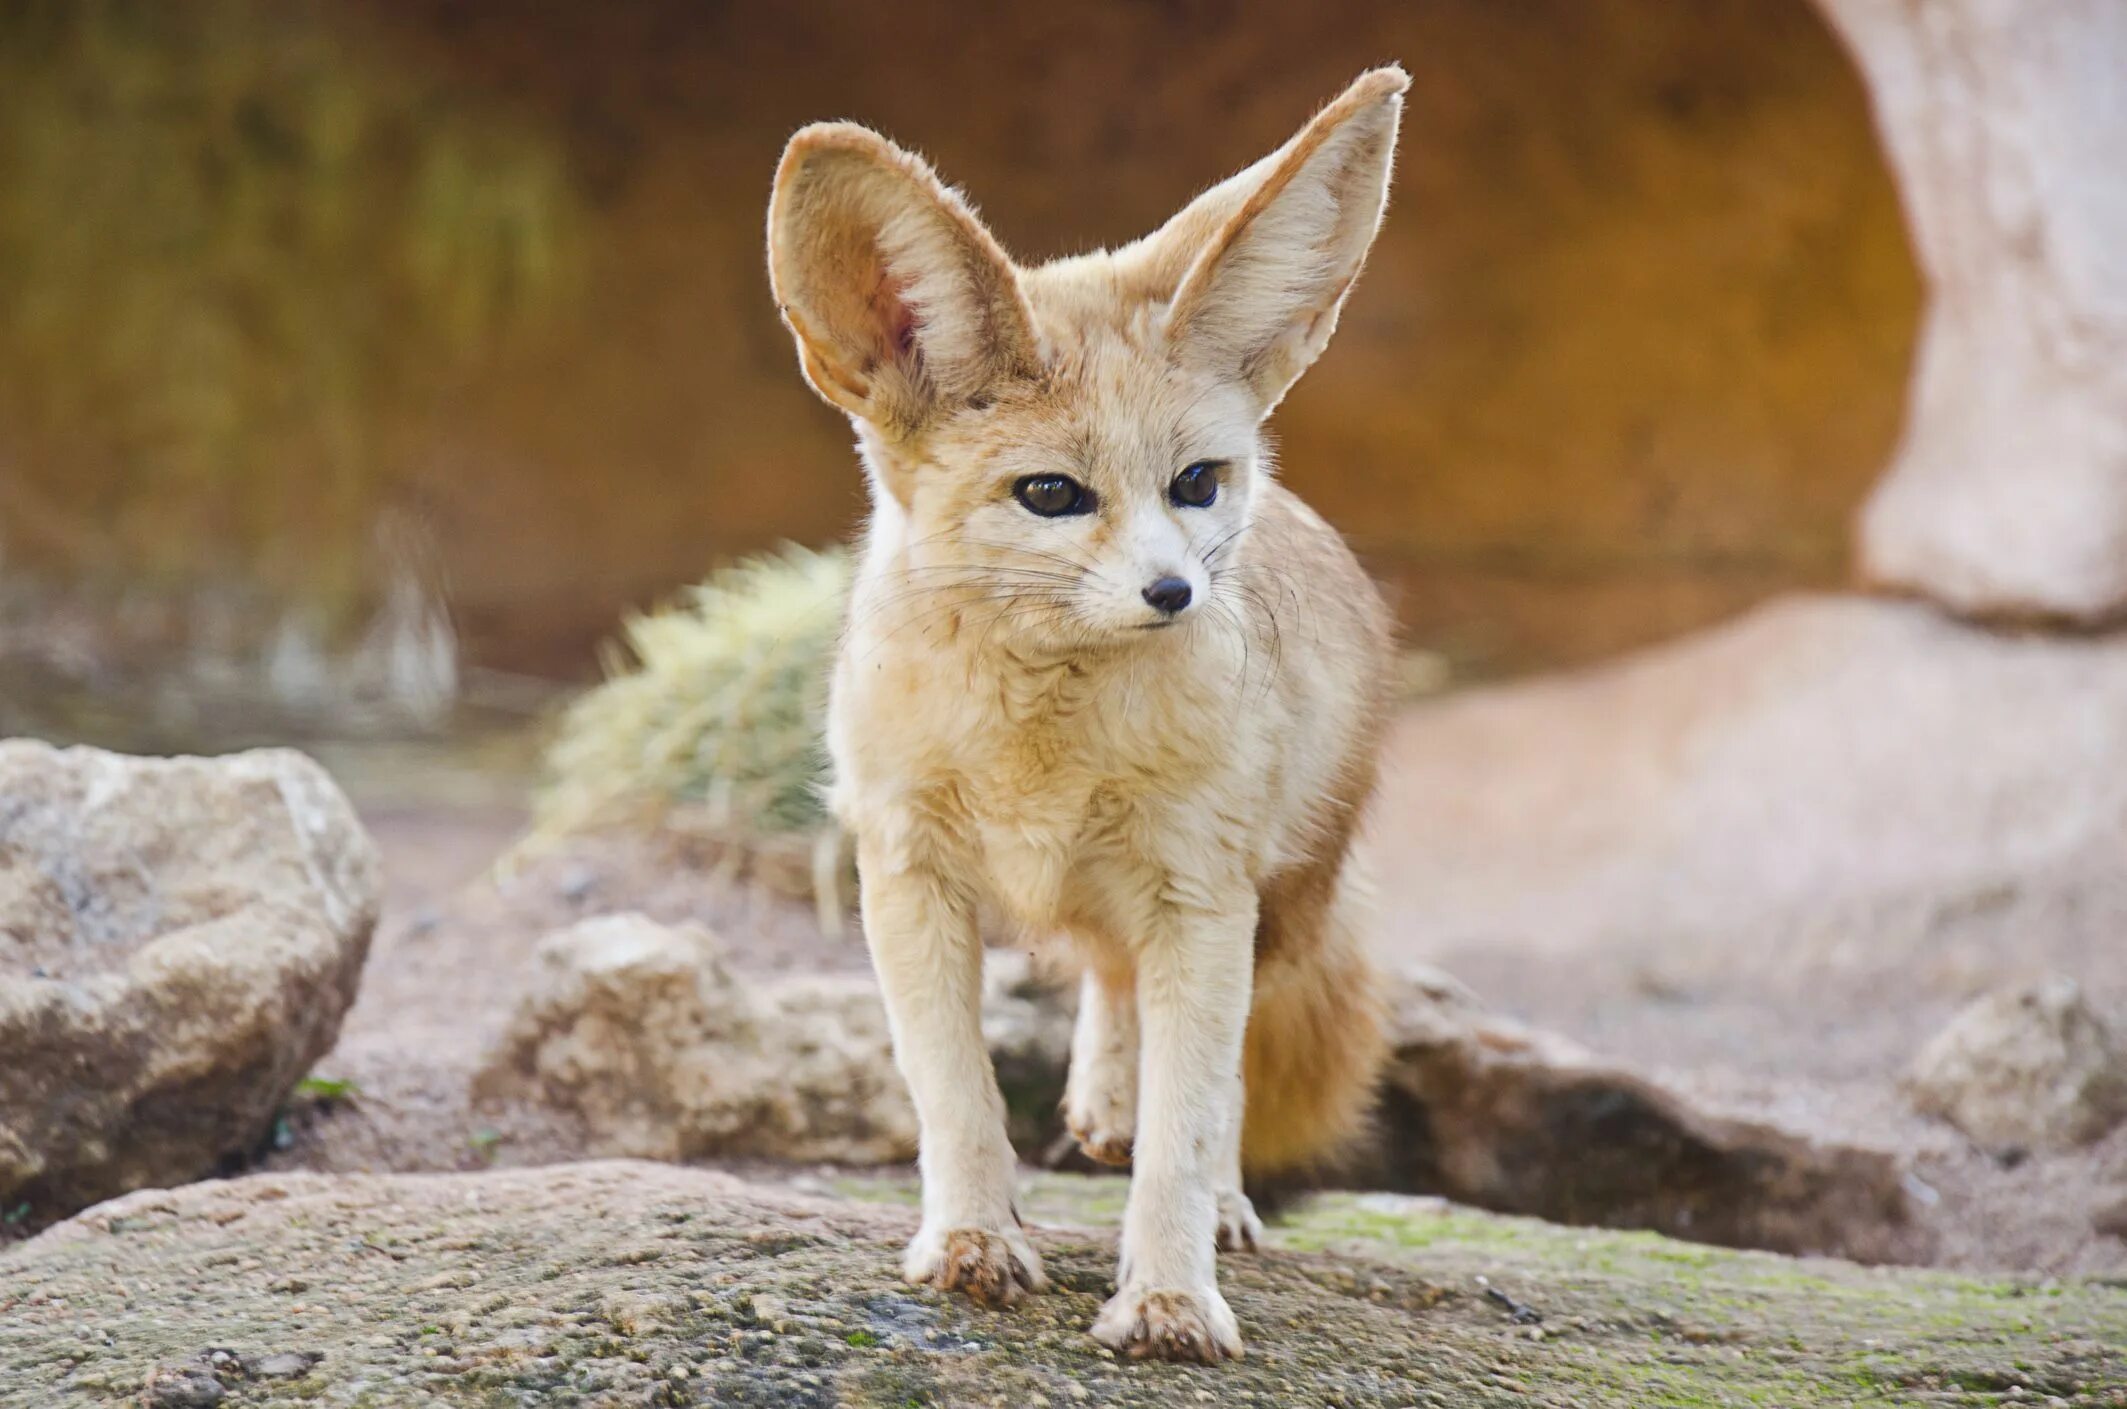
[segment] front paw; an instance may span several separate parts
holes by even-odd
[[[1115,1352],[1135,1358],[1210,1364],[1245,1354],[1238,1327],[1230,1308],[1214,1286],[1195,1291],[1143,1289],[1126,1284],[1105,1306],[1091,1329],[1094,1337]]]
[[[1217,1249],[1228,1252],[1254,1252],[1258,1250],[1263,1234],[1263,1226],[1247,1196],[1238,1189],[1223,1189],[1216,1196],[1218,1220],[1215,1237]]]
[[[930,1285],[945,1291],[959,1291],[985,1306],[1008,1307],[1026,1294],[1045,1291],[1047,1283],[1038,1254],[1021,1228],[1001,1229],[966,1227],[934,1229],[927,1224],[910,1244],[904,1260],[903,1275],[909,1283]]]

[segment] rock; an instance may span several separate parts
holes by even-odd
[[[2127,1300],[2102,1285],[1871,1269],[1674,1244],[1653,1235],[1560,1229],[1402,1196],[1324,1196],[1272,1231],[1264,1254],[1223,1259],[1220,1280],[1248,1341],[1248,1357],[1213,1371],[1115,1361],[1085,1334],[1113,1275],[1119,1180],[1044,1176],[1021,1199],[1053,1288],[1002,1314],[899,1281],[899,1251],[917,1220],[901,1178],[849,1183],[860,1198],[815,1198],[705,1170],[625,1162],[447,1175],[266,1175],[126,1196],[0,1254],[0,1398],[29,1405],[110,1402],[140,1387],[154,1365],[191,1361],[209,1343],[252,1359],[288,1341],[290,1306],[268,1283],[285,1274],[334,1288],[329,1312],[304,1319],[304,1342],[327,1355],[331,1381],[248,1379],[229,1396],[249,1409],[414,1404],[944,1405],[1088,1403],[1134,1409],[1181,1405],[1506,1406],[1764,1403],[1810,1409],[1868,1398],[1918,1402],[1939,1386],[1982,1386],[2101,1405],[2127,1377]],[[109,1332],[93,1363],[75,1363],[84,1324]]]
[[[1006,1106],[1008,1128],[1013,1143],[1026,1157],[1039,1159],[1064,1133],[1060,1110],[1068,1067],[1075,1003],[1069,991],[1038,972],[1023,953],[993,949],[986,954],[982,1027]]]
[[[0,743],[0,1203],[27,1202],[40,1220],[132,1188],[191,1180],[261,1141],[286,1094],[332,1043],[355,992],[379,906],[379,858],[343,795],[315,762],[290,751],[263,751],[219,759],[144,759],[17,741]]]
[[[1861,524],[1863,570],[1876,580],[1923,593],[1965,614],[2107,622],[2127,613],[2127,206],[2114,175],[2127,124],[2114,84],[2127,65],[2127,11],[2112,0],[2062,0],[2037,8],[1994,0],[1937,0],[1924,7],[1885,5],[1875,0],[1819,0],[1848,42],[1871,90],[1872,106],[1897,178],[1930,296],[1915,358],[1906,432],[1891,471],[1870,500]]]
[[[321,1352],[312,1351],[271,1353],[246,1363],[248,1374],[257,1378],[266,1379],[298,1378],[309,1374],[324,1358]]]
[[[906,1161],[915,1155],[915,1114],[892,1062],[890,1036],[875,985],[867,974],[804,976],[757,981],[734,974],[723,961],[720,941],[701,927],[669,928],[634,913],[589,919],[540,941],[529,991],[505,1035],[475,1081],[481,1100],[532,1099],[580,1114],[601,1153],[667,1159],[739,1155],[863,1164]],[[991,954],[985,1020],[1012,1108],[1043,1120],[1052,1113],[1068,1043],[1068,1012],[1035,996],[1015,955]]]
[[[599,917],[549,935],[535,948],[530,984],[499,1050],[475,1082],[480,1097],[533,1096],[584,1115],[613,1152],[654,1158],[679,1159],[752,1114],[750,1104],[761,1085],[758,1006],[723,967],[716,939],[701,927],[669,928],[632,914]],[[711,1128],[706,1138],[692,1135],[689,1103],[720,1096],[722,1108],[702,1114]]]
[[[2127,846],[2127,636],[2063,639],[2014,637],[1957,623],[1922,605],[1838,596],[1780,598],[1727,625],[1589,672],[1468,691],[1406,711],[1393,728],[1378,831],[1399,841],[1393,864],[1381,867],[1382,906],[1413,953],[1456,955],[1508,934],[1536,953],[1627,957],[1651,951],[1769,987],[1785,982],[1797,956],[1841,955],[1901,975],[1954,939],[1976,952],[2028,954],[2040,941],[2057,952],[2117,945],[2126,920],[2117,879]]]
[[[150,1373],[144,1396],[148,1409],[213,1409],[224,1402],[227,1392],[209,1369],[197,1365],[159,1368]]]
[[[1649,1078],[1598,1060],[1567,1041],[1492,1017],[1450,976],[1413,967],[1403,974],[1395,1057],[1388,1074],[1378,1147],[1343,1172],[1346,1180],[1400,1191],[1439,1192],[1482,1206],[1582,1223],[1651,1228],[1718,1243],[1889,1259],[1905,1250],[1904,1185],[1894,1157],[1712,1112]],[[483,1099],[530,1099],[580,1114],[599,1154],[666,1159],[749,1156],[862,1164],[907,1162],[916,1150],[915,1116],[893,1065],[883,1009],[868,975],[750,980],[730,971],[710,933],[621,914],[584,922],[541,941],[531,991],[477,1083]],[[1070,1007],[1009,951],[987,955],[984,1026],[1021,1153],[1068,1162],[1056,1115],[1069,1053]]]
[[[2127,1117],[2127,1034],[2100,1012],[2073,979],[2056,978],[1987,995],[1970,1004],[1917,1055],[1905,1079],[1906,1092],[1920,1111],[1948,1120],[1984,1148],[1998,1155],[2071,1149],[2097,1141]]]
[[[2127,1190],[2123,1190],[2108,1203],[2100,1207],[2093,1217],[2093,1227],[2101,1234],[2127,1241]]]
[[[1795,1252],[1828,1252],[1875,1261],[1898,1259],[1910,1243],[1902,1162],[1887,1152],[1821,1139],[1710,1109],[1651,1078],[1603,1061],[1562,1038],[1486,1013],[1459,983],[1434,971],[1413,968],[1400,975],[1401,994],[1392,1005],[1392,1051],[1379,1123],[1381,1147],[1358,1176],[1375,1187],[1445,1195],[1457,1201],[1574,1224],[1653,1229],[1703,1242]]]

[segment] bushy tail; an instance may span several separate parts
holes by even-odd
[[[1384,990],[1364,945],[1367,889],[1345,857],[1273,883],[1261,899],[1254,994],[1244,1053],[1245,1107],[1242,1160],[1249,1178],[1301,1172],[1336,1161],[1365,1133],[1387,1047]]]

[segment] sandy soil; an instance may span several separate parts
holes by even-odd
[[[1914,1202],[1936,1265],[2058,1274],[2127,1274],[2127,1240],[2099,1229],[2127,1198],[2127,1129],[2088,1151],[2004,1164],[1979,1153],[1948,1127],[1913,1116],[1896,1094],[1895,1078],[1914,1050],[1973,991],[2063,964],[2105,992],[2127,985],[2127,944],[2054,954],[2040,935],[2011,946],[1952,936],[1932,954],[1830,945],[1748,961],[1675,943],[1608,947],[1600,954],[1562,953],[1533,939],[1441,948],[1392,912],[1383,918],[1383,950],[1444,965],[1497,1008],[1663,1074],[1729,1106],[1908,1153],[1915,1175]],[[523,814],[498,793],[472,798],[357,799],[387,858],[388,907],[357,1004],[319,1076],[353,1083],[352,1098],[308,1097],[294,1109],[268,1168],[355,1171],[443,1170],[547,1163],[586,1154],[583,1132],[553,1112],[473,1107],[468,1077],[512,1010],[525,960],[540,936],[575,919],[622,908],[706,925],[725,938],[739,967],[756,970],[860,968],[867,962],[857,935],[823,936],[808,905],[720,881],[671,846],[613,841],[582,845],[499,876],[493,863],[519,833]]]

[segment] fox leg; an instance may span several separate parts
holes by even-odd
[[[1241,1078],[1237,1077],[1221,1151],[1215,1196],[1217,1212],[1216,1245],[1220,1251],[1253,1252],[1257,1250],[1263,1234],[1263,1226],[1243,1188],[1242,1171],[1242,1134],[1245,1116],[1245,1090]]]
[[[1089,970],[1082,979],[1064,1106],[1067,1128],[1087,1156],[1101,1163],[1125,1168],[1130,1162],[1136,1122],[1139,1043],[1134,979],[1117,979]],[[1215,1243],[1221,1251],[1256,1251],[1263,1227],[1243,1189],[1241,1158],[1243,1098],[1237,1095],[1223,1141],[1216,1190],[1218,1216]]]
[[[1130,1163],[1136,1124],[1139,1042],[1136,989],[1133,978],[1089,968],[1081,982],[1079,1004],[1073,1035],[1064,1105],[1067,1127],[1087,1156],[1101,1163],[1124,1167]]]
[[[1130,1195],[1125,1215],[1118,1291],[1098,1316],[1092,1332],[1103,1344],[1134,1357],[1212,1362],[1243,1353],[1237,1323],[1216,1285],[1217,1187],[1226,1170],[1231,1124],[1237,1119],[1243,1035],[1249,1008],[1255,911],[1253,894],[1234,913],[1171,912],[1166,923],[1140,947],[1137,980],[1141,1041],[1138,1124]]]
[[[1015,1157],[1006,1135],[1004,1106],[980,1025],[982,950],[971,907],[951,888],[919,868],[900,865],[859,844],[863,924],[887,1010],[896,1062],[908,1085],[919,1119],[923,1220],[903,1262],[906,1280],[964,1292],[986,1304],[1007,1305],[1046,1286],[1040,1260],[1020,1224],[1014,1202]]]

